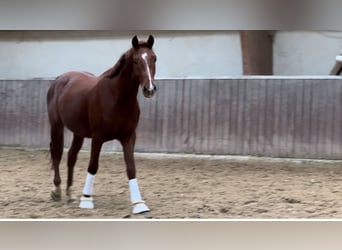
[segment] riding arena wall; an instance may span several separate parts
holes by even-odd
[[[150,99],[145,98],[139,93],[141,116],[137,132],[136,152],[182,153],[282,157],[322,159],[342,159],[342,78],[333,76],[301,77],[251,76],[249,77],[213,78],[209,79],[183,78],[157,79],[156,83],[158,90],[156,95]],[[49,148],[49,126],[46,108],[46,94],[52,79],[31,79],[27,80],[0,80],[0,145],[39,148]],[[121,145],[116,141],[104,143],[103,149],[107,151],[121,151]],[[69,146],[71,141],[71,133],[66,130],[65,148]],[[83,149],[89,150],[90,140],[86,139]]]
[[[146,39],[151,32],[155,38],[154,50],[158,56],[157,64],[156,77],[163,78],[196,77],[209,78],[216,77],[239,76],[243,75],[243,67],[241,45],[239,31],[235,30],[230,30],[205,31],[201,30],[181,31],[103,31],[96,30],[88,31],[70,31],[46,30],[24,31],[0,31],[0,79],[54,78],[62,73],[73,70],[90,72],[99,75],[113,65],[120,56],[124,52],[130,47],[132,37],[137,34],[140,39]],[[338,31],[276,31],[273,35],[273,75],[303,76],[308,75],[328,75],[335,63],[335,58],[340,52],[342,41],[342,32]]]

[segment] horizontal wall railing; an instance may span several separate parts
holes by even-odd
[[[141,114],[137,135],[136,152],[161,152],[184,153],[242,155],[327,159],[342,159],[342,77],[326,77],[241,77],[210,79],[157,79],[158,92],[153,98],[147,99],[139,94]],[[0,80],[0,146],[49,147],[49,127],[46,109],[46,93],[51,81],[46,79],[32,79],[28,80]],[[121,147],[117,141],[105,143],[103,148],[108,151],[120,151]],[[65,147],[70,146],[71,134],[67,131]],[[82,148],[89,149],[89,139]]]

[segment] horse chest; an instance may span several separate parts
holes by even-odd
[[[124,110],[122,111],[118,111],[109,113],[104,116],[102,122],[102,127],[101,131],[103,132],[105,137],[110,140],[111,139],[118,139],[122,137],[127,136],[133,133],[135,130],[137,126],[139,119],[139,114],[140,114],[139,110]]]

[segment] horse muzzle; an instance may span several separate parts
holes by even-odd
[[[147,88],[145,85],[143,88],[143,93],[144,97],[149,98],[153,97],[153,96],[155,93],[157,89],[155,85],[154,84],[152,88]]]

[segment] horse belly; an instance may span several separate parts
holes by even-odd
[[[59,109],[59,113],[62,121],[65,126],[71,131],[76,134],[82,137],[90,137],[90,127],[88,121],[86,98],[87,95],[86,91],[72,91],[72,89],[66,89],[62,95],[60,96],[58,105]]]
[[[64,119],[63,122],[65,126],[66,127],[73,133],[81,137],[86,137],[90,138],[91,137],[91,133],[89,127],[86,122],[88,122],[84,119],[82,119],[82,117],[77,118],[77,116],[74,117],[69,119]]]

